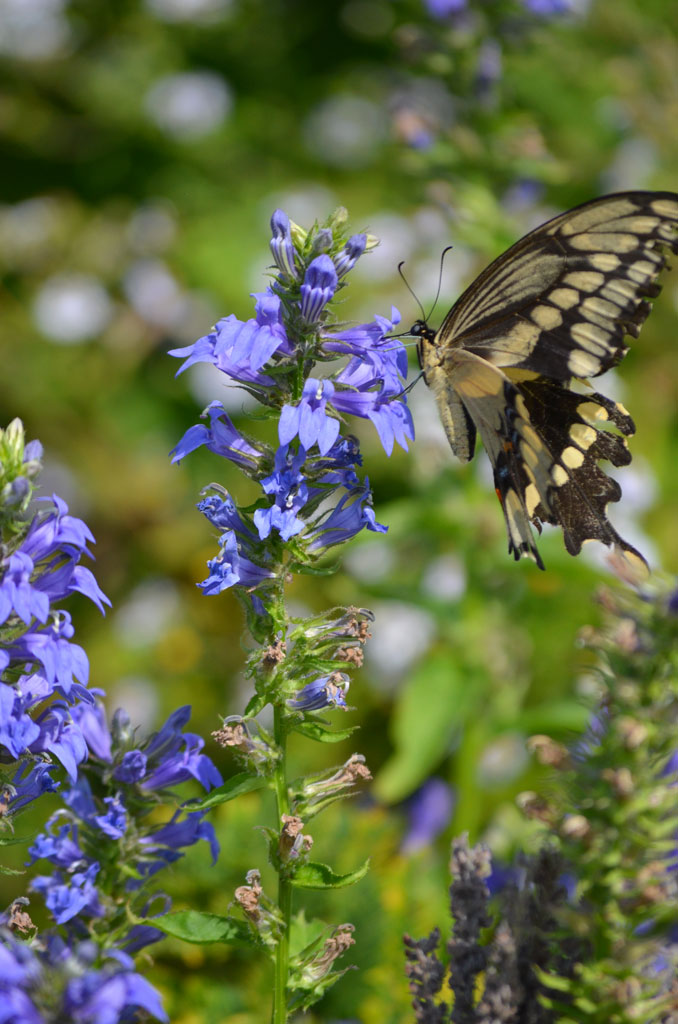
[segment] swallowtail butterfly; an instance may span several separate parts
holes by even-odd
[[[617,364],[627,352],[624,335],[637,336],[660,289],[656,279],[666,264],[665,249],[678,253],[678,193],[637,191],[607,195],[576,207],[534,229],[490,264],[452,306],[437,333],[421,319],[410,330],[418,339],[418,355],[427,385],[432,388],[452,450],[464,463],[472,458],[478,432],[492,464],[495,486],[506,520],[510,553],[517,559],[527,556],[543,569],[530,524],[540,532],[542,523],[561,525],[567,550],[576,556],[585,541],[595,539],[614,546],[636,569],[647,569],[642,555],[622,539],[607,518],[606,505],[621,498],[621,488],[598,464],[602,458],[619,467],[632,461],[626,439],[636,428],[625,407],[592,390],[587,380]]]

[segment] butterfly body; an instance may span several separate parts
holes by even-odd
[[[562,526],[567,550],[576,555],[585,541],[596,539],[613,546],[635,567],[645,565],[641,555],[621,538],[605,515],[607,503],[621,498],[620,486],[599,467],[601,458],[621,467],[632,460],[625,440],[636,428],[624,407],[593,391],[582,393],[589,380],[617,364],[627,352],[625,336],[637,337],[660,287],[656,278],[666,265],[665,250],[678,251],[678,194],[667,192],[630,192],[601,197],[558,216],[529,233],[486,268],[451,308],[437,332],[420,320],[413,327],[425,380],[433,391],[452,450],[464,462],[472,458],[478,433],[493,465],[495,487],[505,515],[510,551],[518,559],[527,555],[543,568],[531,527],[545,522]]]

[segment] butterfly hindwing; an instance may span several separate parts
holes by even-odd
[[[510,551],[518,558],[526,554],[543,568],[530,527],[545,522],[562,526],[567,550],[576,555],[585,541],[595,539],[616,547],[636,570],[644,563],[639,553],[622,539],[607,518],[606,506],[621,497],[621,488],[598,464],[603,459],[621,467],[631,460],[625,438],[634,432],[633,422],[624,408],[600,394],[571,390],[572,379],[596,376],[618,362],[626,352],[625,335],[636,337],[651,308],[647,300],[659,294],[658,275],[666,264],[665,249],[678,252],[678,193],[629,192],[603,197],[564,213],[531,232],[491,264],[453,305],[437,334],[421,321],[412,330],[420,337],[419,354],[426,381],[432,386],[453,451],[465,462],[472,457],[477,428],[493,467],[495,486],[506,517]]]

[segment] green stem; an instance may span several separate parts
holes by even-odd
[[[276,947],[273,1009],[272,1024],[286,1024],[288,1018],[287,1009],[287,984],[289,968],[289,937],[292,890],[290,881],[282,872],[279,876],[278,895],[278,904],[282,919],[281,935]],[[287,732],[285,725],[285,713],[284,706],[276,704],[274,708],[274,737],[281,756],[275,772],[275,783],[278,830],[282,827],[282,814],[289,814],[289,805],[286,774],[286,754]]]

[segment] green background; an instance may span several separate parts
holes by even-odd
[[[192,727],[206,735],[247,702],[240,610],[231,595],[204,599],[195,586],[215,550],[210,527],[194,508],[200,488],[217,479],[245,504],[255,493],[223,460],[200,451],[173,468],[166,455],[211,398],[227,399],[235,420],[270,440],[272,424],[253,421],[238,393],[199,373],[179,377],[167,349],[192,342],[223,314],[252,315],[251,292],[265,287],[270,215],[278,205],[306,226],[344,204],[356,231],[368,229],[383,243],[354,270],[340,316],[355,323],[399,306],[406,326],[420,314],[396,271],[398,262],[427,310],[435,296],[441,250],[450,243],[434,325],[483,265],[532,226],[575,203],[617,188],[678,188],[678,18],[665,0],[601,0],[562,18],[531,18],[521,3],[471,1],[463,18],[436,21],[418,0],[305,3],[298,0],[119,0],[114,5],[73,1],[43,5],[39,30],[21,21],[20,4],[0,6],[0,121],[1,421],[18,416],[47,449],[43,493],[58,492],[97,537],[95,573],[115,606],[104,621],[82,599],[71,602],[77,637],[91,657],[92,682],[151,730],[182,702],[194,705]],[[608,574],[601,556],[568,557],[559,532],[546,530],[539,545],[548,571],[507,558],[505,529],[483,453],[465,468],[452,458],[422,381],[410,396],[418,435],[411,451],[386,458],[370,425],[357,424],[379,520],[390,526],[387,536],[363,535],[345,553],[345,568],[333,577],[296,581],[288,593],[300,614],[343,603],[369,607],[377,612],[372,649],[351,687],[353,709],[337,724],[360,723],[356,742],[339,749],[298,741],[291,754],[299,774],[363,752],[376,780],[366,795],[317,819],[314,855],[343,873],[371,856],[372,873],[353,889],[307,899],[307,915],[355,923],[357,943],[344,960],[359,965],[320,1004],[313,1019],[381,1024],[411,1020],[401,949],[402,932],[418,935],[445,921],[449,837],[464,831],[489,841],[502,863],[530,841],[530,830],[515,807],[516,793],[543,785],[545,774],[525,753],[525,737],[542,731],[564,739],[586,722],[587,665],[575,642],[580,628],[597,619],[594,590]],[[677,278],[674,271],[623,365],[600,388],[629,407],[638,426],[633,465],[620,473],[625,496],[611,514],[620,531],[669,574],[678,567]],[[175,1024],[227,1019],[244,1024],[267,1019],[268,968],[228,948],[207,951],[167,939],[144,970],[160,988]],[[223,807],[213,816],[223,848],[212,870],[205,850],[195,848],[164,882],[176,905],[225,913],[247,869],[258,866],[273,886],[257,824],[272,822],[272,804],[255,793]],[[456,810],[446,831],[426,849],[403,853],[407,799],[430,775],[453,786]],[[183,115],[166,107],[181,86],[198,93]],[[227,754],[208,744],[224,775],[235,769]],[[24,886],[13,878],[3,883],[4,904]]]

